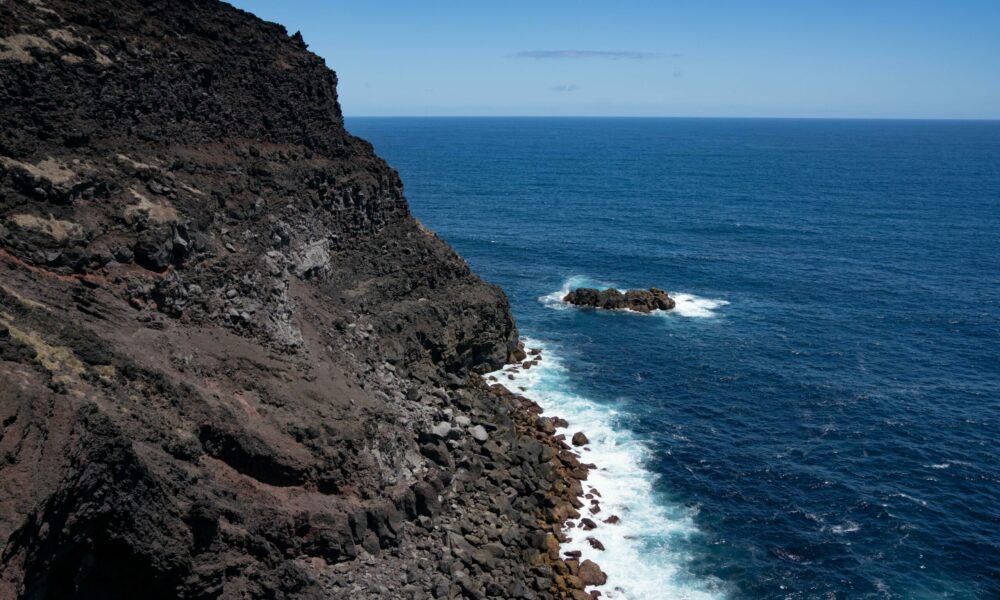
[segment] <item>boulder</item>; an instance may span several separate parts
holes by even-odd
[[[572,437],[571,441],[574,446],[583,446],[589,443],[589,440],[583,432],[576,432]]]
[[[438,423],[432,427],[431,432],[436,436],[440,438],[447,438],[451,430],[451,425],[447,422],[442,421]]]
[[[475,439],[480,442],[486,442],[489,438],[488,434],[484,427],[480,425],[476,425],[469,430],[470,435]]]
[[[604,585],[607,581],[607,576],[596,563],[588,559],[583,561],[579,566],[578,576],[583,583],[588,586],[595,585]]]
[[[591,547],[595,549],[600,551],[604,551],[605,549],[604,545],[596,538],[592,537],[588,537],[587,540]]]

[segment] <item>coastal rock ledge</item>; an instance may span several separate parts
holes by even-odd
[[[672,310],[676,304],[666,291],[656,288],[649,288],[648,290],[634,289],[623,292],[613,288],[601,290],[593,288],[580,288],[570,291],[562,300],[573,305],[608,310],[630,310],[642,313],[649,313],[655,310]]]

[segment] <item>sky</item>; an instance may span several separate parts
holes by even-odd
[[[899,0],[739,0],[498,1],[494,0],[234,0],[230,3],[303,34],[308,46],[338,73],[340,102],[345,116],[644,116],[1000,119],[1000,0],[903,1]]]

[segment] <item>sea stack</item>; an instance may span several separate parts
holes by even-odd
[[[606,310],[629,310],[642,313],[649,313],[655,310],[672,310],[676,304],[666,291],[657,288],[641,289],[633,289],[623,292],[613,288],[601,290],[593,288],[576,288],[563,297],[563,301],[577,306],[594,308]]]
[[[168,1],[110,0],[19,0],[0,4],[0,447],[0,598],[576,598],[583,594],[581,580],[565,577],[556,535],[574,509],[582,467],[542,425],[536,406],[479,376],[525,356],[504,292],[478,278],[460,256],[411,217],[398,174],[344,127],[334,75],[297,34],[215,0]]]

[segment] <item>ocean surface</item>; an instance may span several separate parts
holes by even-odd
[[[1000,122],[655,119],[353,118],[346,123],[401,172],[413,213],[457,249],[481,276],[505,289],[528,346],[543,348],[543,364],[508,381],[592,439],[584,458],[600,466],[587,482],[601,493],[602,518],[615,513],[622,523],[569,534],[609,575],[605,598],[1000,598]],[[580,310],[560,303],[565,289],[582,285],[667,288],[679,301],[678,310],[653,316]],[[602,541],[605,551],[590,549],[586,535]]]

